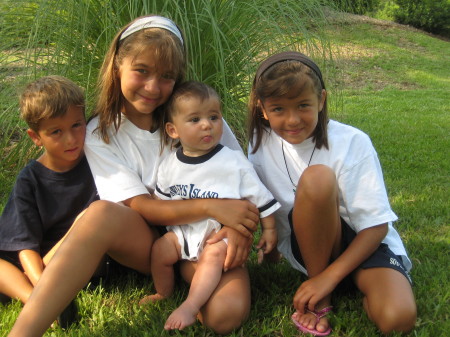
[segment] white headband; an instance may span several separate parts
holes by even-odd
[[[121,35],[120,40],[122,40],[134,33],[143,29],[150,28],[161,28],[169,31],[178,37],[182,44],[182,46],[184,42],[181,33],[174,22],[167,18],[159,16],[147,16],[149,17],[144,17],[137,20],[128,27]]]

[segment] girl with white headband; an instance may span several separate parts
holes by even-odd
[[[92,204],[77,222],[44,273],[41,280],[19,316],[9,336],[41,336],[63,309],[86,283],[105,254],[121,264],[146,274],[150,274],[150,254],[152,246],[163,226],[188,223],[211,217],[224,225],[216,238],[228,238],[227,256],[224,267],[230,271],[224,273],[217,289],[201,310],[199,317],[203,324],[221,334],[225,334],[239,327],[248,315],[250,307],[250,289],[248,271],[242,266],[246,259],[252,242],[252,234],[259,220],[257,208],[246,200],[197,199],[174,201],[153,200],[151,195],[155,187],[158,166],[170,151],[162,145],[161,107],[169,98],[175,86],[183,81],[185,69],[185,46],[181,32],[171,20],[158,16],[148,16],[137,19],[119,32],[112,42],[101,69],[98,84],[98,98],[93,118],[88,124],[85,146],[85,152],[94,177],[101,200]],[[224,133],[221,143],[235,149],[241,149],[229,127],[224,123]],[[194,262],[184,261],[180,267],[181,275],[189,283],[197,266]]]

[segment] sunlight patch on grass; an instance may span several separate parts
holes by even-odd
[[[411,69],[406,72],[406,76],[410,77],[412,81],[414,81],[418,83],[422,83],[424,85],[430,85],[435,84],[433,85],[449,86],[450,84],[450,72],[447,72],[443,71],[439,73],[431,73],[431,72],[418,69]],[[450,107],[450,103],[448,103],[449,108]]]

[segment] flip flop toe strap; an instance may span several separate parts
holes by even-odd
[[[320,319],[324,317],[330,312],[331,312],[333,307],[331,306],[327,306],[329,307],[324,307],[324,308],[318,311],[312,311],[307,308],[305,308],[306,311],[314,315],[316,318],[317,323],[318,323]]]
[[[330,334],[332,330],[330,326],[326,331],[320,332],[315,329],[317,328],[311,329],[310,329],[304,326],[298,322],[294,316],[295,314],[291,317],[298,330],[302,332],[303,333],[308,333],[313,335],[314,336],[326,336]],[[332,312],[332,306],[330,306],[322,309],[318,311],[312,311],[305,307],[305,311],[312,314],[316,317],[316,324],[318,323],[320,319],[327,315],[331,310]]]

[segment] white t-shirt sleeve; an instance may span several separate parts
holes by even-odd
[[[264,170],[259,160],[259,156],[256,154],[252,154],[252,150],[253,150],[251,143],[249,143],[248,146],[248,160],[252,163],[253,167],[257,173],[261,181],[265,181],[264,176]]]
[[[367,228],[397,220],[397,217],[391,209],[385,187],[381,166],[377,155],[368,137],[364,137],[358,142],[369,142],[362,147],[365,148],[365,153],[360,153],[361,159],[342,171],[337,178],[339,187],[341,191],[342,200],[340,200],[341,208],[345,208],[346,211],[340,213],[348,215],[348,219],[343,218],[358,232]]]
[[[121,158],[112,151],[112,146],[103,142],[103,141],[94,135],[91,135],[85,144],[85,153],[94,178],[99,195],[101,199],[116,202],[126,200],[137,195],[146,194],[150,194],[143,182],[141,177],[132,169],[126,161],[126,158]]]
[[[222,137],[220,142],[223,146],[224,145],[233,150],[238,150],[242,152],[242,149],[238,142],[236,138],[226,121],[223,118],[223,132]]]
[[[246,161],[244,168],[243,173],[241,177],[240,188],[240,195],[245,197],[245,199],[249,200],[258,207],[260,213],[260,217],[263,218],[269,216],[281,207],[280,203],[276,201],[272,194],[264,185],[261,181],[251,162],[249,162],[242,154],[242,161]]]

